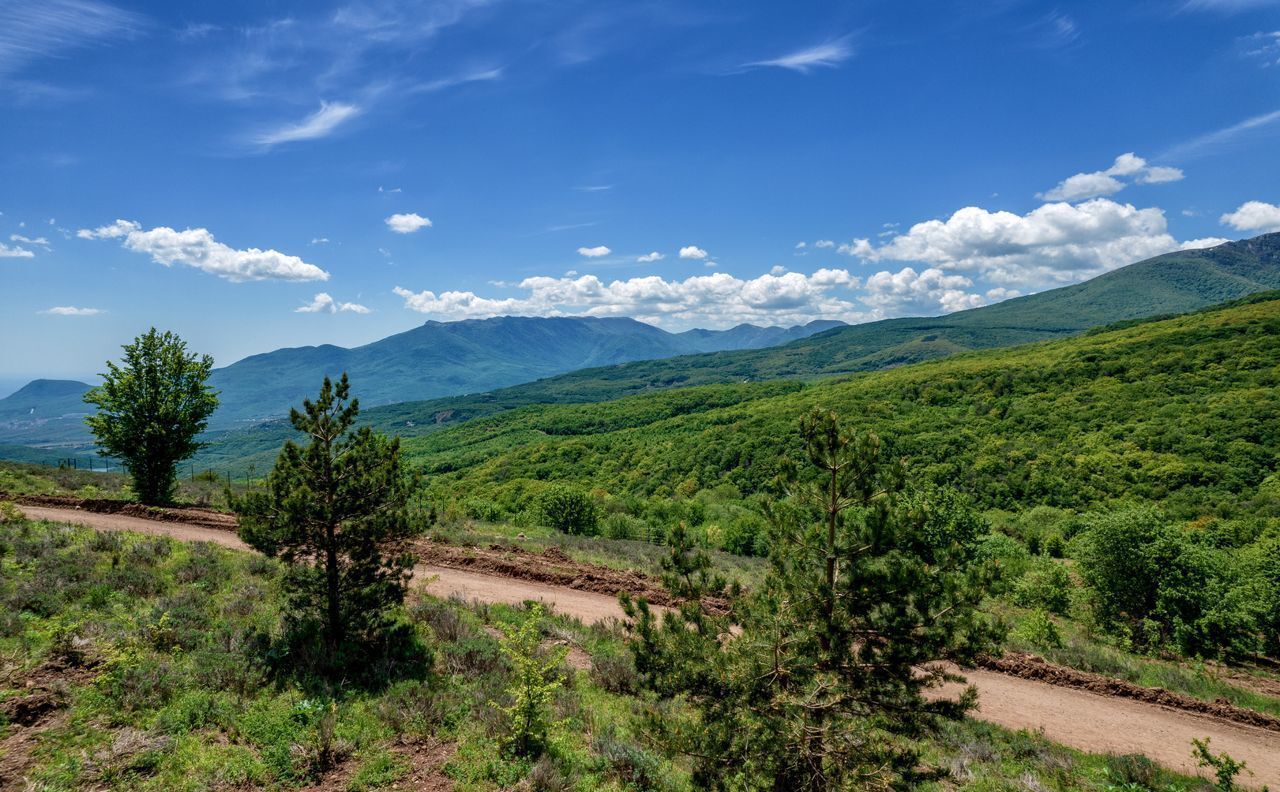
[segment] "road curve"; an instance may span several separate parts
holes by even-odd
[[[1188,774],[1199,772],[1191,759],[1191,739],[1210,737],[1215,753],[1224,751],[1245,762],[1254,775],[1240,779],[1248,786],[1280,785],[1280,733],[1128,699],[1113,698],[982,670],[964,672],[980,692],[977,717],[1007,728],[1036,730],[1052,741],[1081,750],[1099,753],[1141,753],[1165,766]],[[482,602],[515,604],[526,600],[540,600],[554,607],[555,611],[590,623],[622,615],[615,597],[532,582],[428,565],[415,566],[415,578],[427,581],[425,589],[435,596],[455,596]],[[101,530],[125,530],[192,541],[205,541],[240,550],[249,549],[232,532],[128,516],[40,506],[19,506],[29,518],[82,525]]]

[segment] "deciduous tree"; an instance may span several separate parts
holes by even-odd
[[[188,353],[186,343],[175,334],[152,329],[125,346],[122,364],[108,361],[102,384],[85,394],[85,401],[96,406],[98,412],[85,420],[102,450],[119,459],[132,478],[135,495],[146,505],[171,502],[176,485],[176,464],[194,455],[204,445],[197,440],[218,404],[216,394],[206,385],[214,360],[209,356]]]

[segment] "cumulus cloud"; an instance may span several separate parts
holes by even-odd
[[[680,247],[679,254],[680,259],[705,260],[709,257],[709,253],[705,250],[695,245]]]
[[[0,258],[30,258],[34,257],[34,253],[30,250],[17,246],[10,246],[0,242]]]
[[[935,313],[940,309],[945,313],[976,307],[985,303],[982,296],[965,291],[974,284],[967,276],[948,274],[937,268],[929,268],[920,273],[910,267],[906,267],[895,273],[881,271],[869,277],[866,282],[866,294],[860,299],[884,315],[908,313]]]
[[[294,312],[305,313],[325,313],[350,312],[360,314],[367,314],[371,312],[369,308],[359,304],[346,302],[338,303],[327,293],[321,292],[316,294],[310,304],[296,308]]]
[[[425,227],[429,228],[433,225],[431,220],[416,213],[397,213],[385,218],[385,223],[394,233],[406,234],[415,232]]]
[[[355,105],[337,102],[321,102],[321,106],[316,112],[297,122],[286,124],[258,134],[251,141],[261,148],[270,148],[283,143],[302,141],[323,138],[333,133],[342,125],[359,114],[362,110]]]
[[[610,248],[603,245],[592,247],[579,247],[576,252],[583,257],[592,258],[606,256],[612,252]]]
[[[1111,195],[1123,189],[1131,183],[1152,184],[1179,181],[1185,176],[1180,169],[1167,166],[1152,166],[1143,158],[1129,152],[1117,156],[1112,166],[1105,170],[1076,174],[1065,179],[1053,188],[1036,196],[1047,201],[1063,201],[1072,202]]]
[[[105,313],[103,309],[71,306],[57,306],[39,312],[43,314],[62,316],[93,316]]]
[[[654,250],[653,252],[637,257],[636,261],[640,263],[652,263],[664,259],[665,255]]]
[[[1180,250],[1191,250],[1211,248],[1232,241],[1228,239],[1217,237],[1208,237],[1184,241],[1180,245]]]
[[[272,279],[298,281],[327,280],[330,274],[298,257],[276,251],[253,248],[237,250],[217,241],[206,228],[178,230],[163,226],[144,231],[136,221],[118,220],[111,224],[94,229],[79,229],[77,236],[83,239],[121,239],[124,249],[151,255],[153,260],[166,266],[180,264],[202,270],[234,282],[255,281]]]
[[[822,239],[824,240],[818,240],[813,244],[817,248],[824,249],[828,249],[835,248],[836,246],[835,242],[831,240]]]
[[[855,301],[852,290],[860,286],[860,279],[843,269],[821,269],[808,275],[794,272],[772,273],[745,280],[720,272],[675,281],[649,276],[606,282],[593,275],[557,278],[542,276],[528,278],[517,284],[523,295],[503,298],[481,296],[471,291],[415,292],[398,286],[394,291],[410,310],[450,319],[516,315],[557,316],[568,315],[629,316],[659,324],[678,326],[726,326],[742,322],[795,323],[821,318],[860,321],[875,317],[875,313]]]
[[[1220,219],[1222,223],[1240,231],[1258,233],[1266,233],[1280,231],[1280,206],[1260,201],[1248,201],[1232,212],[1223,214]]]
[[[1078,204],[1048,203],[1024,215],[972,207],[960,209],[944,220],[930,220],[916,224],[878,246],[863,238],[840,246],[841,252],[871,261],[897,261],[918,262],[947,271],[959,270],[983,275],[994,285],[1039,288],[1073,282],[1152,256],[1179,249],[1179,242],[1169,233],[1164,212],[1158,208],[1141,209],[1101,198]]]

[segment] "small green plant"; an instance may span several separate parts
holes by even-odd
[[[23,519],[23,513],[14,503],[6,501],[0,501],[0,524],[15,523]]]
[[[555,693],[562,685],[560,669],[568,650],[565,646],[547,653],[541,650],[540,623],[545,613],[542,605],[534,604],[519,624],[504,629],[503,652],[513,668],[512,680],[508,692],[513,702],[509,706],[501,708],[509,720],[510,728],[507,747],[518,756],[531,758],[541,755],[546,748],[548,731],[552,724],[550,710]]]
[[[1063,648],[1064,641],[1060,631],[1056,624],[1044,610],[1036,609],[1012,633],[1014,638],[1037,647]]]
[[[1237,760],[1225,752],[1215,755],[1210,749],[1210,738],[1206,737],[1204,740],[1192,739],[1192,755],[1199,767],[1209,768],[1214,772],[1216,787],[1221,792],[1232,792],[1236,789],[1235,778],[1242,771],[1246,770],[1245,762]]]

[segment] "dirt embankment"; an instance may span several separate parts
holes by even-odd
[[[1114,698],[1125,698],[1194,713],[1206,715],[1273,731],[1280,732],[1280,718],[1238,706],[1222,700],[1209,702],[1159,688],[1147,688],[1129,682],[1052,664],[1035,655],[1026,653],[1007,653],[1001,657],[984,656],[977,663],[978,667],[1008,675],[1061,687],[1071,688]]]
[[[194,507],[154,507],[126,501],[111,499],[85,499],[67,496],[39,495],[22,495],[0,492],[0,500],[12,502],[21,505],[90,512],[98,514],[119,515],[144,519],[185,524],[232,531],[236,531],[237,523],[234,515],[209,509]]]
[[[677,603],[660,583],[651,576],[638,572],[575,561],[557,547],[550,547],[539,553],[511,545],[492,544],[485,548],[429,542],[419,542],[414,549],[421,562],[433,566],[464,570],[482,574],[530,581],[556,587],[612,596],[625,592],[636,598],[643,598],[655,605],[670,607]],[[712,599],[709,603],[713,608],[726,609],[728,603]]]

